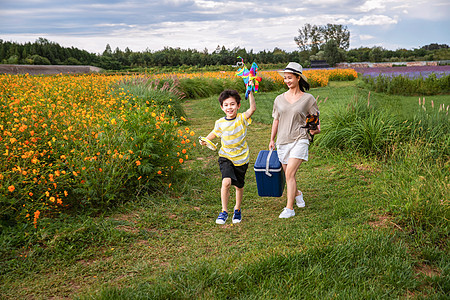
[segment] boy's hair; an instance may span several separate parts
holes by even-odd
[[[237,104],[239,105],[241,101],[241,98],[239,94],[236,90],[228,89],[226,89],[220,94],[218,99],[220,103],[221,106],[223,106],[223,101],[231,97],[235,99]]]

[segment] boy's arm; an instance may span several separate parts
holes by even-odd
[[[217,137],[216,136],[212,131],[211,134],[210,132],[206,138],[211,141],[212,140]],[[208,145],[207,144],[207,143],[201,140],[200,139],[199,143],[204,146]]]
[[[216,139],[216,135],[212,132],[210,133],[209,134],[206,138],[209,140],[213,140],[215,137]]]
[[[249,99],[250,105],[249,109],[245,112],[245,115],[246,119],[249,119],[253,114],[256,110],[256,106],[255,99],[252,91],[251,93],[250,91],[249,95]]]

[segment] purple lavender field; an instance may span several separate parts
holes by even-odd
[[[386,76],[393,77],[401,75],[411,78],[416,78],[421,77],[426,78],[432,73],[436,74],[436,77],[439,78],[443,76],[450,75],[450,65],[444,65],[442,66],[415,66],[385,67],[381,67],[359,68],[355,67],[353,69],[364,76],[373,77],[377,77],[380,75]]]

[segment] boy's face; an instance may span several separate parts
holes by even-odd
[[[227,119],[232,119],[236,117],[239,107],[240,109],[240,104],[237,104],[236,100],[234,98],[230,97],[226,99],[223,102],[221,107],[225,114]]]

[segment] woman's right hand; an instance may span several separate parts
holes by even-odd
[[[275,149],[275,144],[273,140],[271,140],[269,144],[269,150],[271,150]]]

